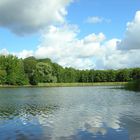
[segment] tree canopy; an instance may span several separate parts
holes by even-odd
[[[3,85],[28,85],[26,84],[36,85],[39,83],[67,83],[82,82],[86,83],[91,82],[119,82],[133,81],[132,80],[140,79],[140,68],[119,69],[117,70],[92,70],[94,69],[88,70],[79,70],[72,68],[65,68],[56,63],[53,63],[49,58],[43,59],[37,59],[34,57],[29,57],[24,59],[20,59],[15,56],[9,55],[6,56],[2,55],[0,57],[0,84]]]

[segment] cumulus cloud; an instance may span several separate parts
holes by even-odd
[[[4,56],[11,54],[20,58],[24,58],[23,59],[34,55],[34,52],[31,50],[23,50],[20,52],[10,52],[5,48],[0,50],[0,55],[6,55]]]
[[[95,65],[93,62],[92,57],[100,55],[101,51],[102,53],[101,46],[101,42],[103,42],[105,38],[104,34],[102,33],[97,34],[99,35],[94,34],[94,33],[87,36],[79,40],[77,36],[79,31],[75,26],[68,25],[64,25],[66,26],[58,27],[54,26],[50,26],[42,38],[42,43],[38,47],[35,53],[35,56],[40,58],[45,57],[43,58],[47,57],[51,58],[53,61],[57,62],[61,65],[66,66],[70,66],[82,69],[85,68],[85,69],[88,68],[95,67]]]
[[[52,24],[62,23],[65,21],[64,16],[67,14],[66,7],[72,0],[11,0],[0,0],[0,26],[3,27],[7,28],[13,32],[19,35],[23,35],[36,32],[36,31],[40,30],[48,25]]]
[[[33,51],[31,50],[24,50],[18,53],[12,53],[15,55],[19,57],[19,58],[23,58],[23,59],[28,57],[33,56]]]
[[[140,63],[139,58],[140,54],[140,50],[133,50],[127,51],[125,52],[116,50],[114,53],[115,54],[110,54],[106,60],[105,60],[104,64],[104,68],[107,69],[112,69],[110,68],[114,69],[125,68],[140,67]]]
[[[86,23],[95,24],[105,22],[106,23],[110,23],[111,21],[112,20],[101,17],[95,16],[90,16],[92,17],[88,17],[86,20]]]
[[[65,67],[72,67],[80,69],[114,69],[130,67],[140,67],[140,63],[139,59],[140,55],[140,42],[139,38],[140,34],[140,11],[136,12],[135,18],[127,24],[126,34],[124,39],[120,40],[116,38],[110,39],[112,40],[107,40],[105,35],[102,33],[97,34],[93,33],[89,34],[84,37],[79,39],[78,36],[80,31],[78,27],[74,25],[70,25],[65,22],[63,23],[64,19],[64,17],[67,13],[65,8],[71,0],[37,0],[39,1],[27,0],[23,1],[17,0],[9,1],[11,0],[0,0],[0,26],[8,28],[14,32],[21,35],[34,32],[46,27],[42,32],[42,35],[40,44],[35,51],[29,50],[24,50],[20,52],[12,52],[12,54],[16,55],[21,58],[24,58],[30,56],[34,56],[38,58],[50,58],[54,61]],[[6,49],[0,50],[0,54],[10,54]],[[56,22],[56,23],[61,22],[64,24],[59,25],[49,25]]]
[[[8,50],[4,48],[5,49],[1,49],[0,51],[0,55],[8,55],[9,53],[9,51]]]
[[[89,35],[84,38],[84,43],[88,43],[92,42],[90,43],[95,42],[101,42],[105,40],[105,35],[103,33],[99,33],[99,35],[97,35],[93,33]]]
[[[114,69],[130,67],[139,67],[140,65],[139,58],[140,54],[140,50],[129,50],[124,52],[124,51],[118,49],[117,43],[122,41],[119,41],[121,40],[115,38],[108,41],[103,33],[95,34],[93,33],[86,36],[80,39],[78,39],[79,30],[77,27],[69,25],[65,25],[65,26],[58,27],[54,26],[50,26],[47,31],[43,35],[41,43],[38,47],[34,54],[36,57],[40,58],[44,58],[48,57],[52,59],[54,61],[65,67],[74,67],[80,69]]]
[[[47,30],[42,34],[42,38],[40,44],[35,51],[29,50],[24,50],[20,52],[16,53],[13,52],[12,54],[16,55],[21,58],[25,58],[30,56],[34,56],[38,58],[50,58],[55,62],[56,62],[65,67],[72,67],[80,69],[116,69],[123,68],[136,67],[140,67],[140,63],[139,58],[140,54],[140,50],[131,50],[123,51],[118,49],[117,42],[120,42],[121,40],[115,38],[108,41],[103,33],[95,34],[93,33],[86,36],[80,39],[78,37],[79,32],[80,32],[77,26],[69,25],[65,24],[67,25],[61,26],[49,26]],[[5,49],[0,51],[4,54],[5,53],[10,53]]]
[[[140,11],[137,11],[133,20],[132,21],[127,23],[127,26],[125,35],[124,39],[120,42],[118,44],[118,48],[122,50],[127,50],[140,49],[140,37],[139,39],[140,35]],[[140,57],[140,54],[139,55]]]

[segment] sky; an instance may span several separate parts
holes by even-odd
[[[23,0],[0,0],[0,54],[12,54],[17,56],[20,58],[25,58],[30,56],[34,56],[37,58],[49,58],[53,61],[65,67],[73,67],[79,69],[115,69],[136,67],[140,67],[140,63],[139,59],[140,55],[140,38],[139,40],[140,32],[140,0],[119,0],[115,1],[109,0],[43,0]]]

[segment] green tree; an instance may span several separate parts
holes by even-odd
[[[115,82],[116,78],[116,71],[114,70],[107,70],[106,73],[107,78],[107,82]]]
[[[134,68],[132,71],[132,76],[133,80],[140,79],[140,68]]]
[[[124,82],[131,81],[132,80],[131,75],[131,71],[128,69],[120,69],[122,70],[118,70],[117,73],[116,77],[116,81],[120,81]]]
[[[5,70],[0,70],[0,84],[5,84],[6,82],[6,78],[7,74]]]
[[[16,56],[8,55],[6,56],[0,56],[0,67],[3,72],[4,76],[5,75],[3,83],[11,85],[21,85],[28,84],[28,79],[26,75],[25,76],[24,68],[22,60],[17,58]],[[2,84],[2,81],[1,82]]]
[[[35,57],[29,57],[23,60],[24,66],[24,70],[29,80],[29,83],[33,85],[36,85],[38,82],[38,78],[36,69],[37,61]]]
[[[40,63],[37,63],[36,67],[38,76],[39,78],[39,82],[44,82],[42,83],[49,82],[49,83],[52,82],[56,82],[57,81],[55,76],[52,75],[52,69],[51,65],[48,64],[43,62],[38,62]]]

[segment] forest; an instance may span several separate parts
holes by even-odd
[[[43,59],[37,59],[34,57],[30,57],[23,59],[19,59],[18,57],[11,55],[1,55],[0,58],[0,85],[36,85],[39,83],[82,83],[103,82],[126,82],[135,80],[140,79],[140,68],[130,68],[114,70],[110,69],[111,70],[93,70],[95,69],[87,70],[80,70],[72,68],[65,67],[65,68],[56,63],[53,63],[49,58]]]

